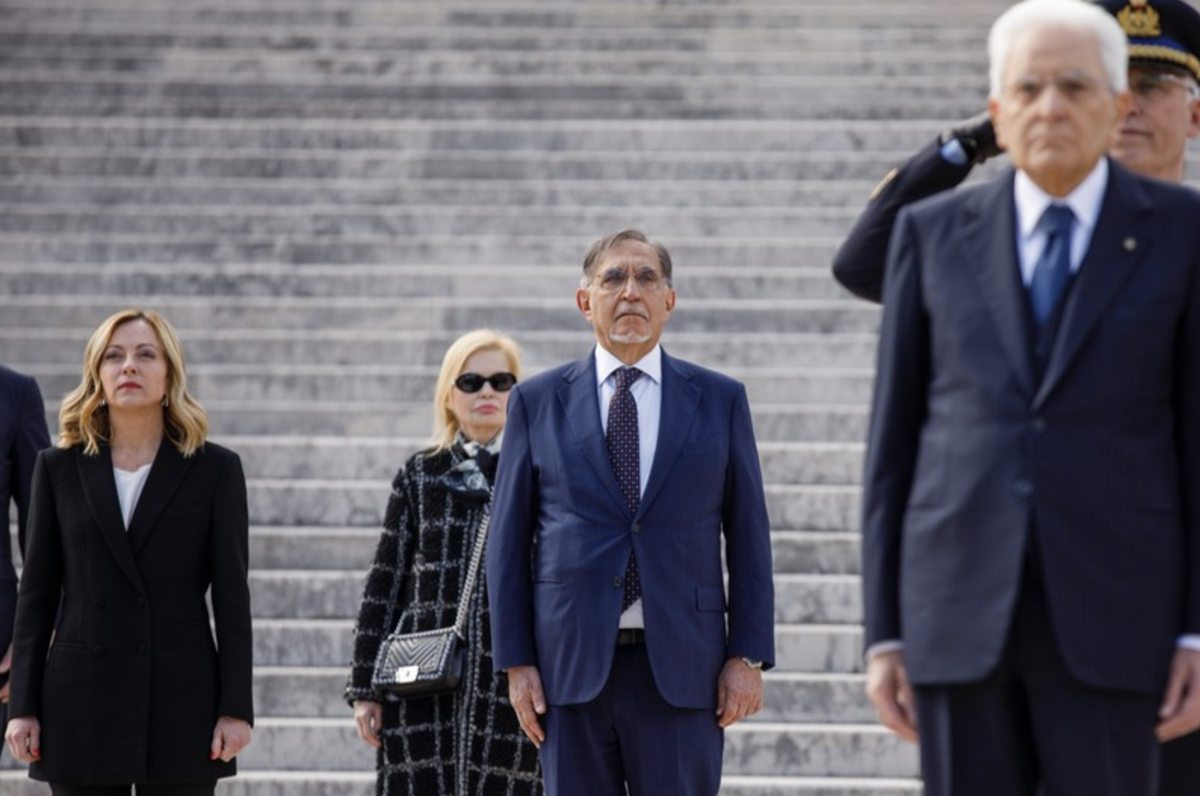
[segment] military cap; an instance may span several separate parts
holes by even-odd
[[[1200,82],[1200,12],[1183,0],[1096,0],[1096,4],[1104,8],[1115,17],[1128,37],[1129,47],[1129,58],[1131,65],[1167,66],[1186,71]]]

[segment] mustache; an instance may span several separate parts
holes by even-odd
[[[648,314],[643,306],[632,304],[618,305],[617,312],[615,318],[620,318],[627,315],[633,315],[648,320]]]

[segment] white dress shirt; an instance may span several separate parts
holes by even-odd
[[[134,511],[150,471],[152,463],[148,463],[134,471],[128,471],[113,467],[114,474],[121,511],[125,527],[127,531]]]
[[[662,392],[662,356],[661,347],[656,345],[648,354],[632,366],[644,373],[629,389],[637,405],[639,441],[639,494],[644,492],[656,450],[661,416]],[[595,348],[596,373],[601,421],[603,430],[607,434],[608,414],[611,401],[616,389],[615,371],[627,365],[601,346]],[[640,598],[621,614],[619,628],[644,628],[642,602]]]

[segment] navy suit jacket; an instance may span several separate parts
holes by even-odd
[[[1181,187],[1140,178],[1113,163],[1097,227],[1062,311],[1061,323],[1040,379],[1035,366],[1027,296],[1017,265],[1012,170],[992,182],[921,202],[901,212],[889,255],[876,389],[865,476],[864,581],[867,644],[900,638],[911,679],[918,684],[969,682],[985,677],[1002,652],[1030,545],[1036,542],[1054,633],[1070,671],[1083,682],[1096,687],[1161,692],[1177,635],[1200,632],[1200,228],[1200,195]]]
[[[0,657],[7,649],[11,640],[17,597],[17,580],[8,528],[9,505],[15,501],[18,511],[18,545],[24,553],[32,477],[38,452],[50,445],[43,400],[35,380],[0,365],[0,505],[3,509],[4,531],[3,542],[0,546]]]
[[[759,463],[744,386],[728,377],[673,358],[663,352],[662,421],[654,462],[636,515],[631,517],[610,463],[601,421],[593,356],[549,370],[519,384],[510,397],[503,452],[500,456],[487,556],[494,663],[497,669],[536,663],[550,704],[579,704],[596,697],[606,681],[614,653],[623,592],[620,582],[632,549],[636,551],[642,585],[647,651],[659,691],[672,706],[714,709],[718,676],[728,656],[747,656],[771,664],[774,658],[773,597],[769,527]],[[728,572],[728,599],[722,572],[722,535]]]

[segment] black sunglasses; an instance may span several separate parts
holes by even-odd
[[[454,383],[459,390],[465,393],[475,393],[481,391],[485,383],[490,384],[497,392],[506,392],[512,389],[517,382],[517,377],[511,373],[506,372],[496,373],[486,377],[476,373],[468,372],[459,376]]]

